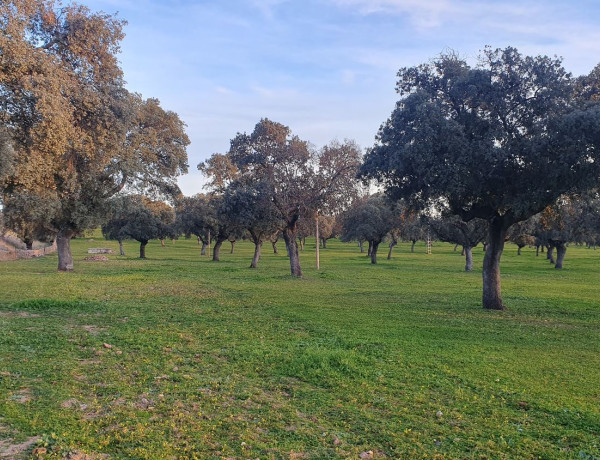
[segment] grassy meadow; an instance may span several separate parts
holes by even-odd
[[[305,278],[291,279],[283,241],[278,256],[265,245],[258,270],[249,270],[253,246],[239,242],[233,255],[225,243],[218,264],[201,255],[195,240],[148,244],[146,261],[137,259],[138,244],[125,243],[127,256],[110,255],[108,262],[84,262],[89,247],[111,247],[118,253],[118,244],[97,238],[73,240],[74,273],[58,273],[56,256],[0,264],[0,458],[223,459],[434,458],[441,459],[554,458],[600,459],[600,252],[573,246],[568,248],[564,271],[556,270],[531,248],[516,256],[516,246],[508,245],[502,258],[503,294],[508,311],[485,311],[480,307],[482,247],[474,249],[475,271],[465,274],[463,257],[449,245],[436,243],[430,256],[420,244],[412,254],[407,243],[396,248],[391,261],[383,247],[376,267],[354,245],[331,241],[321,253],[321,271],[314,269],[314,242],[309,242],[301,256]]]

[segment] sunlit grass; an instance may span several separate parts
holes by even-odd
[[[432,256],[400,244],[389,262],[382,251],[379,264],[373,267],[355,245],[332,242],[321,253],[321,271],[314,269],[314,245],[309,242],[302,256],[304,279],[291,279],[282,243],[279,256],[265,249],[257,270],[249,270],[252,245],[239,242],[233,255],[224,246],[219,264],[201,256],[195,241],[151,242],[147,249],[148,260],[137,260],[137,244],[126,243],[127,257],[112,255],[108,262],[83,262],[88,247],[107,246],[118,252],[116,242],[74,240],[75,273],[56,273],[56,257],[0,264],[0,437],[16,443],[37,435],[47,447],[46,456],[60,456],[71,450],[116,458],[355,458],[371,450],[374,458],[592,458],[600,457],[600,295],[600,252],[570,246],[563,271],[554,270],[543,256],[526,249],[517,257],[515,247],[507,246],[502,263],[504,299],[510,310],[495,312],[481,310],[481,272],[463,273],[464,260],[447,245],[435,245]],[[483,252],[475,251],[475,267],[481,267]]]

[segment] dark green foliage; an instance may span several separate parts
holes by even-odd
[[[379,244],[383,241],[386,236],[397,224],[397,220],[390,204],[383,196],[377,195],[373,195],[362,201],[357,202],[345,213],[342,223],[342,232],[341,237],[342,241],[365,241],[369,242],[371,261],[373,264],[377,263],[377,252]]]
[[[574,97],[575,84],[558,59],[522,56],[516,49],[494,50],[486,48],[477,67],[473,68],[455,54],[443,55],[429,64],[399,70],[397,90],[401,98],[390,118],[381,126],[376,144],[367,155],[361,171],[363,178],[379,180],[392,197],[403,197],[420,206],[436,205],[469,220],[476,217],[489,220],[489,247],[484,273],[484,308],[504,309],[500,292],[499,263],[507,227],[542,210],[565,192],[590,187],[596,183],[600,170],[600,102],[584,102]]]
[[[140,195],[118,197],[112,201],[112,217],[102,227],[102,232],[107,239],[114,239],[120,241],[127,238],[131,238],[140,242],[140,258],[145,258],[145,247],[150,239],[161,239],[174,234],[173,225],[175,218],[174,210],[169,212],[164,203],[153,202]]]

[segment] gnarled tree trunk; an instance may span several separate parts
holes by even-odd
[[[272,245],[274,254],[278,254],[277,242],[275,241],[276,242],[272,242]]]
[[[213,248],[213,255],[212,260],[216,262],[220,261],[220,250],[222,246],[222,245],[225,240],[217,239]]]
[[[465,258],[465,271],[470,272],[468,271],[472,271],[473,267],[473,260],[472,247],[468,246],[464,246],[463,249],[464,254]]]
[[[261,256],[261,250],[263,242],[261,241],[257,241],[259,242],[255,242],[255,249],[253,258],[251,263],[250,268],[256,268]]]
[[[390,260],[391,260],[392,253],[393,249],[397,244],[398,243],[397,240],[394,240],[390,242],[388,254],[387,259]]]
[[[377,255],[378,247],[380,243],[379,241],[374,241],[371,243],[370,241],[370,253],[371,263],[373,264],[377,264]]]
[[[74,231],[70,229],[63,229],[58,232],[56,240],[57,244],[58,262],[58,271],[73,271],[73,261],[70,244],[71,239],[74,235]]]
[[[489,222],[488,233],[488,246],[484,256],[483,267],[483,293],[482,300],[484,309],[504,310],[505,307],[502,301],[501,290],[500,261],[504,246],[506,231],[506,226],[501,218],[497,217]]]
[[[556,261],[555,268],[558,269],[562,269],[563,267],[563,263],[567,248],[564,242],[557,242],[555,247],[556,247],[557,256]]]
[[[145,252],[146,246],[149,240],[140,240],[140,258],[142,259],[146,259],[146,254]]]
[[[298,247],[297,224],[297,219],[291,223],[287,225],[283,232],[283,236],[288,250],[288,254],[290,259],[290,263],[291,273],[293,277],[302,277],[302,272],[300,264],[299,254]]]

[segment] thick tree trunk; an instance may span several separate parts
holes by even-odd
[[[277,242],[272,242],[272,245],[274,254],[278,254]]]
[[[463,249],[464,254],[465,258],[465,271],[469,272],[472,271],[473,267],[473,262],[472,247],[468,246],[463,247]]]
[[[466,256],[466,250],[465,246],[462,246],[461,252],[461,256]]]
[[[517,255],[521,256],[519,255],[521,255],[521,250],[523,246],[518,246],[518,248]]]
[[[411,253],[414,253],[415,251],[415,245],[417,240],[412,240],[411,251]]]
[[[377,264],[377,255],[378,247],[380,243],[375,241],[373,241],[371,245],[370,243],[371,248],[370,250],[371,264]]]
[[[118,240],[119,246],[119,250],[120,256],[125,256],[124,248],[123,246],[123,242],[122,240]]]
[[[502,310],[506,308],[502,302],[501,291],[500,261],[503,250],[506,232],[506,228],[500,218],[496,218],[489,223],[488,232],[488,246],[484,257],[483,266],[483,293],[482,300],[484,309]]]
[[[213,255],[212,260],[216,262],[220,261],[220,250],[222,246],[222,245],[225,240],[216,240],[215,244],[213,248]]]
[[[358,242],[358,243],[360,250],[361,253],[364,253],[364,248],[363,243],[364,243],[362,240]]]
[[[297,219],[291,224],[290,224],[285,228],[283,232],[283,236],[287,246],[290,262],[291,273],[293,277],[302,277],[302,272],[300,264],[299,254],[298,247],[297,224]]]
[[[558,269],[562,269],[563,267],[563,263],[567,248],[564,242],[558,242],[560,243],[556,243],[556,250],[557,254],[555,268]]]
[[[56,240],[57,244],[58,262],[58,271],[73,271],[73,261],[70,244],[72,238],[74,234],[73,230],[67,229],[63,229],[58,232]]]
[[[323,249],[327,249],[327,239],[325,238],[323,238],[321,239],[322,243],[322,247]]]
[[[234,249],[236,241],[230,241],[231,247],[230,254],[234,254]]]
[[[540,247],[539,245],[536,245],[536,257],[540,256],[539,255]]]
[[[256,269],[261,256],[261,250],[263,242],[261,241],[259,242],[255,242],[255,249],[253,258],[250,267]]]
[[[391,259],[393,248],[397,245],[397,241],[394,241],[390,242],[388,255],[387,258],[388,260],[392,260]]]
[[[207,244],[204,242],[202,242],[201,255],[204,256],[206,255]]]
[[[161,245],[161,247],[165,247],[165,241],[164,239],[160,239]]]
[[[369,241],[368,244],[367,257],[371,257],[372,250],[373,246],[372,241]]]
[[[146,259],[146,255],[145,251],[148,240],[141,240],[140,243],[140,258],[142,259]]]
[[[24,241],[27,250],[33,250],[33,243],[34,243],[33,239],[27,238],[26,238],[22,241]]]

